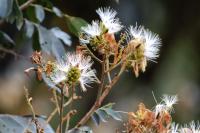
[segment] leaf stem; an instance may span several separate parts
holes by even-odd
[[[31,4],[37,0],[29,0],[20,6],[20,10],[24,10],[25,9]]]
[[[96,60],[100,63],[103,63],[103,61],[101,60],[93,54],[93,52],[86,46],[85,46],[90,55]]]

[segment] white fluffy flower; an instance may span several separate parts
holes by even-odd
[[[53,82],[56,84],[57,84],[65,80],[66,78],[65,73],[61,71],[57,70],[54,70],[56,71],[51,74],[50,78],[52,81]]]
[[[81,32],[83,33],[84,37],[85,38],[80,38],[80,42],[84,44],[88,44],[93,37],[98,36],[102,33],[102,29],[101,29],[98,21],[92,21],[92,24],[88,24],[87,26],[81,28]]]
[[[152,60],[156,59],[159,55],[158,55],[160,44],[160,42],[161,44],[160,39],[157,34],[155,34],[148,30],[144,30],[144,34],[145,42],[146,46],[145,44],[145,53],[144,53],[147,58],[147,59]]]
[[[45,83],[51,88],[55,89],[60,92],[60,90],[56,85],[60,83],[61,82],[66,80],[66,77],[64,72],[58,70],[54,70],[54,72],[53,72],[49,75],[48,75],[44,72],[42,73],[42,77]]]
[[[171,96],[165,95],[162,97],[162,101],[166,108],[166,110],[170,112],[173,111],[173,105],[177,103],[178,101],[178,99],[176,95],[175,96]]]
[[[174,123],[171,124],[171,129],[169,133],[179,133],[179,125]]]
[[[161,43],[160,39],[158,35],[153,33],[147,29],[143,29],[145,28],[142,26],[138,26],[136,25],[135,27],[131,26],[130,27],[128,30],[128,36],[127,41],[130,41],[135,39],[136,40],[141,42],[144,46],[144,55],[147,59],[148,60],[154,61],[159,55],[158,52],[159,52],[159,48]]]
[[[108,30],[108,33],[115,33],[121,30],[123,27],[121,24],[121,23],[117,17],[116,19],[117,12],[109,7],[107,8],[100,8],[96,10],[97,13],[100,17],[103,23]]]
[[[130,41],[132,39],[137,39],[135,38],[141,39],[145,38],[143,36],[144,27],[142,26],[136,26],[138,25],[134,26],[136,27],[130,26],[128,32],[129,36],[126,36],[131,38],[127,39]]]
[[[161,103],[157,104],[155,107],[154,111],[156,116],[160,113],[162,113],[166,111],[169,112],[173,111],[173,105],[177,103],[178,99],[176,95],[175,96],[171,96],[165,95],[162,97],[162,99]]]
[[[77,80],[79,82],[81,87],[83,91],[86,91],[86,87],[91,83],[98,81],[98,80],[95,74],[97,72],[93,69],[91,69],[91,67],[93,63],[91,60],[91,57],[87,56],[89,57],[84,56],[81,54],[74,54],[70,53],[72,54],[67,54],[65,58],[62,62],[59,62],[57,66],[59,70],[65,73],[65,77],[67,82],[75,82],[76,84]]]
[[[192,132],[193,133],[200,133],[200,127],[199,123],[195,123],[193,120],[189,125],[189,127],[188,127]]]
[[[157,104],[154,110],[155,114],[155,116],[159,116],[157,115],[165,110],[165,105],[163,104]]]

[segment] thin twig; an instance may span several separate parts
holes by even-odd
[[[32,113],[33,117],[33,119],[37,118],[35,117],[35,113],[33,107],[31,103],[32,99],[32,97],[29,97],[28,89],[25,87],[24,86],[26,100],[29,107]]]
[[[31,60],[19,54],[12,50],[2,47],[0,47],[0,51],[2,51],[2,52],[10,54],[14,56],[16,58],[14,59],[21,58],[22,58],[29,61]],[[1,44],[0,43],[0,45],[1,45]]]
[[[71,117],[77,113],[77,111],[76,110],[72,110],[68,112],[65,116],[64,118],[63,116],[63,120],[62,123],[64,123],[66,121],[70,121]],[[56,133],[58,133],[60,130],[60,126],[58,126],[57,130],[56,128]],[[67,133],[68,129],[64,132]]]
[[[100,81],[101,83],[99,85],[98,92],[96,100],[94,104],[90,110],[79,122],[76,126],[77,127],[81,126],[82,125],[86,122],[87,122],[90,117],[94,112],[100,105],[101,103],[99,101],[101,97],[102,92],[104,87],[105,73],[106,59],[106,55],[103,55],[103,63],[102,61],[101,66],[102,68],[101,73],[102,71]]]
[[[107,56],[103,55],[103,62],[101,63],[101,67],[102,67],[100,81],[101,83],[99,85],[97,97],[96,101],[98,101],[98,100],[100,97],[101,96],[104,85],[105,75],[105,71],[106,61],[106,57]]]
[[[106,73],[111,71],[120,65],[121,65],[122,61],[118,62],[117,64],[113,65],[108,69],[107,68]]]
[[[64,95],[64,92],[62,87],[61,89],[61,96],[60,109],[60,133],[62,133],[62,129],[63,127],[62,128],[63,122],[62,124],[63,111]]]
[[[71,112],[70,110],[64,118],[63,116],[63,124],[65,121],[69,121],[70,118],[77,113],[77,110],[71,110]],[[66,132],[68,129],[67,127],[67,129]]]
[[[96,60],[100,63],[103,63],[103,61],[101,60],[93,54],[93,52],[86,46],[85,46],[90,55]]]
[[[51,9],[46,7],[43,7],[44,10],[51,13],[53,13],[55,12]],[[67,18],[72,17],[70,15],[63,13],[62,14],[63,17],[69,19]],[[36,4],[31,4],[31,6],[36,6]]]
[[[25,9],[31,4],[37,0],[29,0],[20,6],[20,10],[24,10]]]
[[[60,109],[57,97],[56,91],[57,90],[53,89],[53,94],[55,102],[55,104],[59,114],[60,116]]]
[[[40,133],[40,129],[38,121],[36,118],[35,112],[33,107],[31,103],[32,101],[32,97],[29,97],[28,89],[24,86],[26,100],[29,107],[32,113],[33,118],[32,119],[35,124],[36,128],[36,132],[39,133]]]
[[[107,56],[106,61],[106,70],[109,70],[109,58]],[[107,74],[108,80],[110,84],[111,82],[111,78],[110,71],[108,71]]]
[[[49,123],[51,120],[55,115],[58,111],[58,110],[59,109],[55,108],[52,113],[51,113],[46,121],[46,123]],[[63,106],[65,107],[69,105],[72,101],[72,98],[70,98]]]
[[[69,115],[68,117],[68,115],[72,110],[72,106],[74,97],[75,89],[75,85],[73,84],[72,83],[71,92],[72,104],[70,105],[69,110],[70,110],[67,115],[67,116],[63,118],[63,122],[64,122],[64,118],[66,118],[67,123],[66,121],[66,127],[65,132],[69,129],[70,117]]]

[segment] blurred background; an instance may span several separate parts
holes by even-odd
[[[112,102],[116,103],[115,108],[117,110],[130,111],[136,111],[138,104],[142,102],[149,108],[152,109],[156,103],[153,97],[152,91],[158,101],[163,94],[174,95],[178,95],[179,101],[175,108],[175,113],[173,113],[173,121],[181,123],[189,123],[192,119],[196,121],[200,119],[200,110],[199,106],[200,100],[200,47],[199,41],[200,37],[200,1],[190,0],[119,0],[119,2],[112,0],[56,0],[51,2],[65,13],[70,15],[80,17],[89,22],[99,18],[95,12],[96,8],[109,6],[116,10],[121,21],[127,28],[130,25],[144,25],[145,27],[158,34],[162,40],[162,45],[159,58],[156,63],[149,62],[147,69],[145,73],[141,73],[139,77],[135,78],[134,74],[131,71],[124,73],[120,80],[103,103]],[[29,77],[24,74],[24,70],[32,66],[29,58],[33,52],[30,40],[21,41],[21,33],[13,26],[5,23],[1,29],[7,32],[17,42],[17,46],[13,48],[16,52],[23,56],[16,59],[13,55],[7,54],[0,52],[1,57],[0,60],[0,113],[9,113],[18,115],[31,114],[26,104],[23,87],[25,86],[30,89],[30,93],[33,98],[33,104],[38,115],[46,115],[50,114],[54,106],[50,101],[52,94],[44,83],[37,80],[35,75],[33,72]],[[82,93],[83,99],[74,108],[80,109],[80,113],[73,118],[72,125],[76,123],[78,119],[86,113],[93,103],[95,99],[97,90],[95,86],[92,88],[88,88],[88,93]],[[45,20],[42,25],[48,27],[57,26],[68,33],[67,25],[64,20],[47,13]],[[115,132],[115,129],[119,127],[122,123],[113,121],[110,118],[109,123],[102,123],[98,128],[91,122],[87,123],[93,127],[95,132],[99,133],[103,131],[107,133]],[[72,37],[73,43],[73,47],[66,47],[66,50],[71,51],[78,45],[78,40],[76,37],[69,33]],[[56,118],[52,120],[53,127],[55,127],[57,119]],[[99,68],[97,64],[95,68]]]

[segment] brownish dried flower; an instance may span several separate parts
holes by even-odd
[[[147,109],[143,103],[140,103],[138,109],[135,113],[133,112],[129,112],[128,119],[127,128],[128,126],[128,132],[133,133],[152,133],[150,132],[157,133],[167,133],[167,130],[168,132],[170,127],[171,121],[171,115],[167,112],[160,115],[156,117],[155,112],[151,111],[152,110]]]
[[[42,62],[42,58],[41,51],[37,52],[39,51],[35,51],[35,53],[34,51],[31,57],[32,62],[36,64],[41,64]]]

